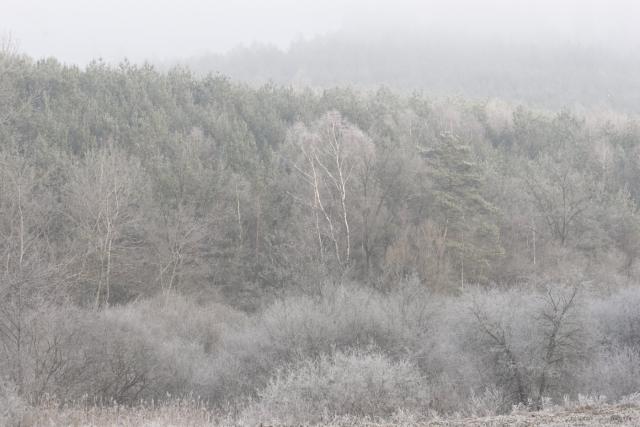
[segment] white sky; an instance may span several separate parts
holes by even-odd
[[[340,31],[365,36],[383,32],[422,34],[453,37],[493,37],[503,41],[554,42],[558,41],[624,47],[640,45],[640,0],[351,0],[63,0],[0,0],[0,33],[9,34],[17,41],[19,50],[34,57],[55,56],[63,61],[83,64],[98,56],[109,61],[118,61],[125,57],[133,61],[177,59],[208,52],[224,52],[240,44],[269,43],[285,48],[295,39]]]

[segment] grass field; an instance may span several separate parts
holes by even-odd
[[[514,410],[511,414],[487,417],[441,418],[434,414],[427,417],[413,414],[400,412],[389,419],[374,419],[354,417],[330,417],[320,425],[335,426],[389,426],[393,425],[406,426],[474,426],[478,427],[517,426],[640,426],[640,399],[628,399],[618,404],[599,404],[586,401],[558,406],[539,411]],[[203,406],[191,401],[175,401],[161,406],[147,405],[127,408],[118,406],[98,407],[62,406],[50,404],[26,411],[19,421],[19,426],[89,426],[100,427],[113,426],[124,427],[143,426],[164,427],[175,426],[280,425],[277,421],[248,419],[242,417],[220,416],[210,411]]]

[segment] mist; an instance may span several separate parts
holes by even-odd
[[[178,1],[118,0],[107,2],[75,0],[48,1],[28,0],[3,0],[0,16],[0,32],[9,33],[18,43],[20,51],[36,58],[53,56],[64,62],[82,65],[99,58],[116,63],[126,58],[132,62],[177,60],[209,53],[224,53],[238,46],[259,42],[286,50],[293,42],[336,33],[346,37],[365,39],[387,33],[405,39],[470,40],[485,39],[513,43],[556,45],[568,43],[626,51],[637,50],[640,39],[640,28],[636,25],[640,12],[640,4],[631,0],[597,1],[520,1],[494,0],[479,2],[466,0],[444,1],[369,1],[359,0],[345,1],[277,0],[268,2],[248,0],[230,2],[195,0]]]
[[[163,0],[0,0],[0,426],[204,426],[308,425],[319,426],[640,425],[640,29],[640,1],[516,1]]]

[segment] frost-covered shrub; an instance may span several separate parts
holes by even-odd
[[[509,404],[509,400],[502,389],[495,386],[491,386],[484,389],[482,393],[477,394],[474,392],[469,400],[467,412],[468,411],[471,416],[478,416],[482,417],[487,416],[491,416],[504,413],[510,408]]]
[[[613,347],[613,348],[601,351],[588,366],[585,367],[583,377],[584,384],[582,386],[584,392],[595,393],[606,396],[609,401],[615,401],[626,395],[630,395],[636,393],[640,390],[640,349],[631,347]]]
[[[210,365],[214,356],[220,349],[220,337],[224,328],[237,326],[244,321],[245,316],[225,306],[214,304],[202,306],[177,294],[170,297],[161,296],[119,307],[108,308],[100,312],[85,311],[77,314],[72,333],[75,349],[64,363],[69,367],[64,386],[50,389],[60,398],[74,400],[86,395],[93,399],[131,403],[143,399],[164,399],[168,395],[184,395],[196,390],[202,377],[201,371]]]
[[[339,286],[325,286],[320,295],[291,297],[275,303],[261,315],[260,324],[274,346],[293,351],[303,351],[306,355],[315,356],[335,348],[346,349],[374,344],[383,351],[391,354],[403,350],[420,334],[428,332],[430,305],[426,294],[418,289],[411,289],[409,284],[404,290],[386,295],[363,287],[343,285]]]
[[[0,425],[5,426],[19,426],[28,411],[28,407],[23,400],[18,394],[17,390],[14,384],[4,381],[0,379]]]
[[[394,359],[402,358],[422,344],[424,339],[431,331],[431,320],[432,304],[425,290],[410,285],[393,293],[386,295],[376,291],[354,285],[334,286],[326,285],[316,295],[289,296],[274,303],[252,318],[249,326],[241,330],[229,330],[221,336],[221,351],[203,374],[211,388],[202,390],[202,394],[215,399],[219,396],[227,398],[234,395],[253,395],[264,387],[276,370],[301,360],[318,357],[338,351],[347,352],[372,346],[382,353]]]
[[[631,287],[619,291],[611,295],[604,298],[593,298],[590,309],[593,317],[597,324],[598,330],[602,344],[607,345],[640,348],[640,288],[635,287]]]
[[[393,361],[387,357],[378,353],[357,351],[348,353],[338,352],[332,356],[324,355],[316,359],[308,359],[289,370],[280,370],[260,394],[260,400],[246,411],[244,416],[257,422],[267,422],[274,421],[292,424],[317,422],[344,415],[361,415],[387,417],[400,410],[415,410],[428,406],[428,393],[427,386],[418,370],[406,361]]]

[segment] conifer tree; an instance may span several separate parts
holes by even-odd
[[[480,167],[474,162],[470,148],[451,133],[442,133],[432,148],[420,152],[427,163],[428,192],[427,215],[436,225],[438,232],[436,277],[437,285],[442,286],[447,274],[455,273],[451,279],[462,287],[467,283],[486,280],[486,273],[492,259],[502,253],[496,221],[497,209],[483,195],[483,180]]]

